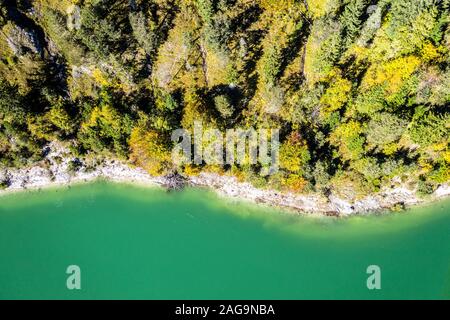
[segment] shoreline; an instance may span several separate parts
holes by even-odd
[[[420,197],[413,191],[401,186],[390,189],[384,189],[375,194],[367,196],[360,200],[354,201],[340,198],[334,195],[326,196],[320,193],[302,194],[296,194],[256,188],[249,183],[239,181],[234,177],[208,173],[201,173],[197,176],[189,177],[185,182],[186,186],[206,188],[215,192],[220,196],[229,199],[236,199],[280,208],[306,215],[333,216],[348,216],[362,214],[372,214],[377,212],[391,210],[397,207],[408,208],[417,205],[430,203],[450,196],[450,185],[442,185],[431,195],[424,199]],[[8,178],[9,186],[0,192],[0,196],[16,192],[66,186],[82,183],[89,183],[101,179],[117,183],[129,183],[134,185],[164,187],[170,186],[173,182],[171,177],[153,177],[144,170],[140,168],[133,167],[129,164],[116,160],[104,160],[100,164],[95,160],[91,160],[94,164],[87,162],[80,162],[80,168],[70,173],[69,164],[75,159],[67,150],[56,143],[52,143],[47,147],[49,151],[44,161],[38,165],[23,169],[7,169],[0,170],[0,178]]]

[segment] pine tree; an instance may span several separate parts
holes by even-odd
[[[368,2],[367,0],[355,0],[350,2],[346,6],[341,18],[341,22],[343,26],[343,30],[344,44],[347,48],[351,43],[353,43],[356,38],[359,34],[361,30],[362,22],[362,18],[363,14]]]

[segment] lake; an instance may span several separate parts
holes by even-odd
[[[276,209],[223,199],[208,191],[190,188],[182,192],[168,193],[161,189],[97,182],[96,183],[41,191],[27,191],[0,197],[0,299],[293,299],[450,299],[450,199],[399,213],[374,216],[360,216],[342,219],[304,217],[286,213]],[[69,290],[66,285],[67,267],[73,265],[78,266],[81,271],[81,290]],[[379,266],[381,290],[368,290],[367,280],[371,275],[366,272],[369,266]]]

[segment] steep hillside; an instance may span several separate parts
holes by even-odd
[[[177,171],[192,176],[203,170],[231,174],[256,186],[297,192],[322,191],[351,194],[356,197],[375,192],[384,186],[391,186],[394,177],[417,187],[420,193],[431,193],[441,184],[450,180],[450,0],[440,0],[120,0],[0,0],[0,159],[2,167],[21,167],[30,165],[43,158],[43,145],[54,140],[66,141],[80,158],[88,154],[129,160],[156,175]],[[195,121],[202,121],[204,127],[218,128],[222,131],[232,128],[280,128],[280,172],[265,177],[262,164],[208,165],[175,165],[172,160],[172,132],[179,128],[192,129]]]

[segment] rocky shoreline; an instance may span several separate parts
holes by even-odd
[[[0,181],[4,181],[4,186],[0,193],[0,195],[20,190],[45,188],[55,186],[64,186],[73,184],[90,182],[100,179],[121,183],[132,183],[147,186],[159,186],[170,189],[179,189],[184,186],[205,187],[215,190],[221,196],[286,208],[299,213],[315,215],[340,216],[345,216],[357,214],[364,214],[401,207],[402,208],[424,203],[425,200],[417,196],[415,192],[403,186],[383,190],[376,194],[369,196],[357,201],[352,201],[332,195],[327,196],[318,193],[305,195],[258,189],[247,183],[238,182],[235,177],[204,173],[194,177],[186,178],[175,175],[163,177],[153,177],[141,168],[135,168],[125,163],[115,160],[104,160],[99,163],[95,160],[87,161],[82,161],[70,155],[69,151],[56,143],[53,143],[46,147],[48,152],[44,161],[38,165],[24,169],[0,169]],[[450,186],[442,184],[425,202],[431,201],[450,196]]]
[[[290,209],[296,212],[313,215],[330,216],[345,216],[361,214],[367,214],[399,208],[401,209],[443,198],[450,195],[450,188],[448,185],[442,186],[431,196],[426,201],[417,196],[415,192],[404,187],[399,187],[382,191],[376,194],[366,197],[361,200],[355,201],[346,200],[333,195],[327,196],[323,194],[316,193],[305,195],[290,193],[282,193],[278,191],[257,189],[250,184],[237,182],[236,178],[204,173],[191,179],[192,185],[212,187],[219,195],[229,198],[235,198],[248,200],[256,203],[260,203]]]

